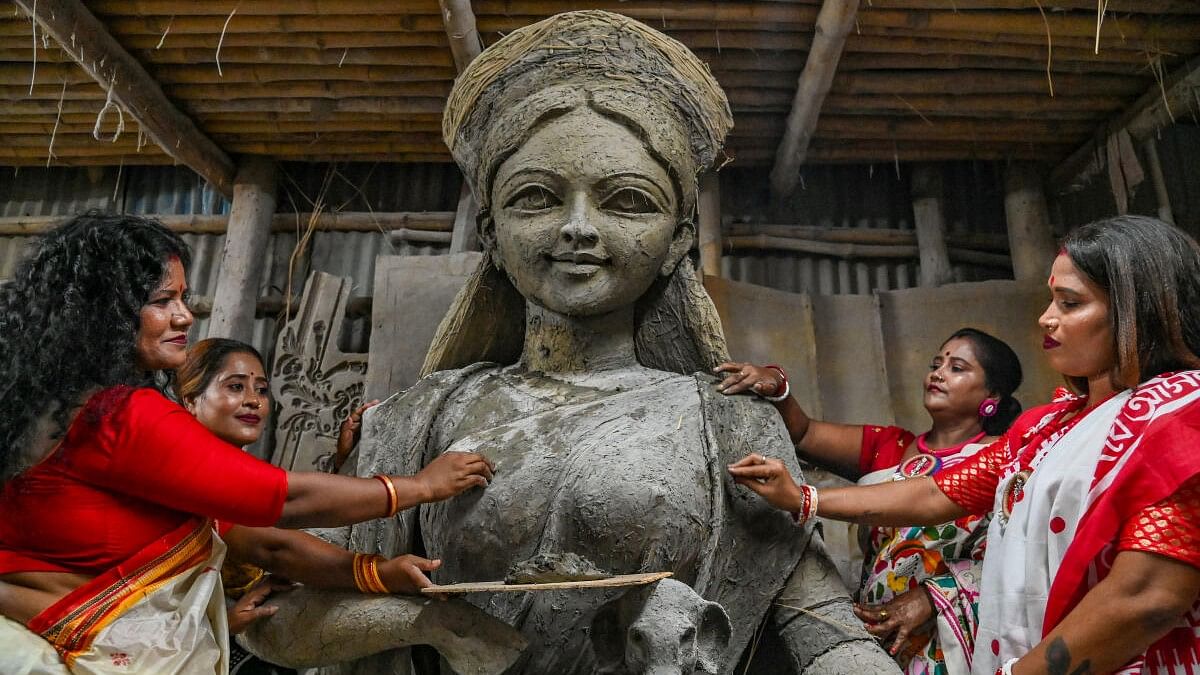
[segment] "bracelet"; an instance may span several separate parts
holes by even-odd
[[[779,365],[767,365],[763,368],[773,369],[777,371],[781,376],[783,380],[783,387],[782,392],[774,396],[761,396],[766,400],[775,403],[781,402],[787,399],[790,394],[790,385],[785,371]]]
[[[396,488],[390,476],[382,474],[377,474],[372,477],[383,483],[387,494],[387,505],[385,518],[395,516],[399,509],[399,500]]]
[[[1002,665],[997,671],[996,675],[1013,675],[1012,667],[1018,662],[1019,658],[1011,658]]]
[[[801,501],[800,508],[791,514],[794,521],[798,524],[803,524],[815,517],[817,515],[818,495],[818,491],[816,487],[807,484],[798,486],[801,494]]]
[[[358,591],[365,594],[386,594],[390,592],[382,581],[378,571],[378,562],[384,559],[382,555],[355,553],[352,565],[355,584]]]

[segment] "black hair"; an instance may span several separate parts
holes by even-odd
[[[21,444],[31,440],[26,436],[39,417],[52,410],[57,434],[66,430],[70,416],[87,391],[119,385],[142,386],[152,384],[153,375],[137,368],[135,347],[141,309],[164,278],[167,261],[176,256],[186,268],[190,260],[189,249],[179,236],[154,220],[132,215],[114,215],[91,211],[75,217],[42,236],[18,266],[13,277],[0,288],[0,481],[20,471]]]
[[[952,340],[959,339],[969,340],[973,352],[984,372],[985,386],[999,397],[997,403],[998,408],[995,415],[982,418],[982,427],[989,436],[997,436],[1005,432],[1022,412],[1022,406],[1013,394],[1022,383],[1023,375],[1021,364],[1016,354],[1007,343],[983,331],[974,328],[966,327],[956,331],[943,342],[943,346]]]
[[[180,403],[186,403],[190,399],[198,396],[206,390],[222,367],[227,357],[234,354],[248,354],[254,356],[261,364],[265,363],[259,351],[251,345],[241,341],[227,338],[206,338],[189,347],[185,363],[177,369],[174,381],[174,392]]]
[[[1155,218],[1128,215],[1096,221],[1073,230],[1063,241],[1063,249],[1075,266],[1109,296],[1108,318],[1115,341],[1116,364],[1112,381],[1117,388],[1131,387],[1166,372],[1200,368],[1200,248],[1196,241],[1175,227]],[[1086,378],[1069,378],[1077,389],[1087,391]]]

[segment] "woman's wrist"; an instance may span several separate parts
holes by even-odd
[[[794,508],[789,509],[794,521],[798,524],[803,524],[816,517],[818,505],[818,492],[816,487],[808,484],[797,485],[797,491],[794,501]]]
[[[405,476],[391,475],[391,480],[396,489],[400,511],[420,505],[435,500],[431,489],[422,481],[413,476]]]
[[[766,400],[774,404],[780,404],[786,401],[790,398],[790,387],[787,375],[783,368],[777,365],[765,365],[763,368],[776,371],[779,374],[782,384],[776,384],[774,391],[774,395],[760,395]]]

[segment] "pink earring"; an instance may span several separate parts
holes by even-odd
[[[988,398],[981,402],[978,412],[979,416],[985,418],[989,418],[995,415],[998,411],[998,402],[996,399]]]

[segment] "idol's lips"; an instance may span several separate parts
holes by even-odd
[[[611,258],[605,256],[601,256],[586,252],[578,251],[580,252],[564,252],[552,254],[550,257],[554,262],[563,262],[576,264],[607,265]]]
[[[1052,349],[1060,346],[1062,344],[1048,335],[1047,334],[1044,338],[1043,346],[1044,350]]]
[[[260,423],[262,419],[260,416],[251,414],[246,415],[240,415],[236,417],[239,420],[246,424],[251,425],[256,425]]]

